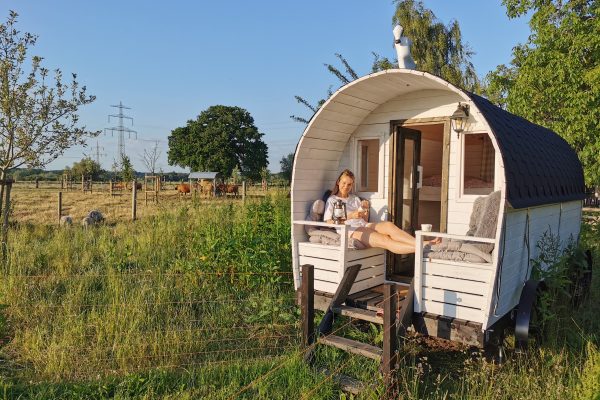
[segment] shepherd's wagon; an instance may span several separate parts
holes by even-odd
[[[517,320],[517,341],[526,342],[530,308],[535,300],[536,282],[529,282],[532,267],[530,261],[538,255],[536,244],[544,234],[559,238],[562,246],[578,239],[585,189],[582,168],[575,152],[558,134],[499,108],[483,97],[466,91],[432,74],[411,69],[399,68],[370,74],[341,87],[320,108],[310,120],[296,148],[291,185],[293,264],[295,289],[303,292],[303,307],[323,309],[328,312],[318,331],[322,342],[377,358],[381,357],[382,349],[362,346],[346,339],[322,335],[331,329],[331,316],[336,313],[381,323],[396,323],[394,316],[380,313],[389,297],[397,293],[400,306],[398,316],[405,327],[412,324],[417,331],[482,347],[497,343],[504,326]],[[307,218],[312,204],[333,186],[340,172],[347,168],[356,173],[355,194],[370,201],[370,221],[392,221],[399,227],[416,236],[417,247],[415,256],[395,256],[380,249],[351,249],[346,226],[333,225]],[[423,246],[423,237],[443,238],[443,243],[435,246]],[[305,321],[306,341],[312,342],[310,321]],[[420,231],[423,224],[432,224],[432,232]],[[396,306],[393,302],[386,311],[391,315]],[[310,273],[310,278],[302,275],[304,265]],[[324,235],[329,239],[322,244],[319,238]]]

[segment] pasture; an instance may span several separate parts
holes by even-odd
[[[76,220],[92,208],[98,208],[106,215],[108,223],[95,229],[58,228],[53,190],[22,193],[14,191],[13,226],[9,234],[9,258],[0,268],[0,398],[98,398],[191,398],[279,398],[330,399],[349,398],[322,370],[351,374],[368,384],[360,398],[380,398],[386,394],[375,362],[329,348],[317,350],[317,368],[310,368],[301,358],[299,308],[295,305],[291,272],[290,205],[285,192],[273,192],[262,199],[206,201],[179,198],[174,191],[157,205],[139,206],[140,221],[128,222],[129,202],[101,193],[66,192],[63,203]],[[596,219],[585,220],[582,237],[583,246],[593,249],[596,263],[590,297],[574,311],[563,294],[552,303],[553,317],[547,321],[544,341],[525,356],[512,356],[506,364],[499,366],[471,356],[467,349],[418,338],[409,339],[402,351],[399,379],[403,399],[503,398],[512,399],[594,398],[599,393],[600,371],[599,339],[600,283],[598,272],[600,226]],[[375,344],[382,341],[381,332],[374,325],[357,325],[342,321],[334,328]]]

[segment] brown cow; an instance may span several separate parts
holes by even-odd
[[[218,191],[221,195],[225,195],[231,194],[236,197],[237,197],[239,193],[238,191],[239,185],[231,184],[220,184],[216,186]]]
[[[200,186],[200,190],[201,194],[205,194],[208,196],[206,197],[211,197],[213,194],[214,186],[212,181],[203,179],[204,180],[201,180],[199,184]]]
[[[183,194],[187,194],[191,192],[190,185],[188,184],[178,184],[176,187],[177,192]]]

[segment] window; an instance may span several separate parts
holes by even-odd
[[[357,190],[360,192],[379,192],[379,139],[369,139],[365,140],[357,140],[358,160],[358,169]]]
[[[473,134],[464,134],[463,161],[463,182],[462,186],[464,195],[486,195],[492,192],[494,187],[495,152],[489,135],[485,133],[477,133]]]

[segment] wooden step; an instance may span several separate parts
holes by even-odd
[[[351,353],[360,355],[379,361],[381,360],[383,352],[381,348],[364,343],[342,337],[334,335],[330,335],[319,338],[319,343],[335,347]]]
[[[345,316],[379,324],[383,324],[383,316],[378,316],[376,311],[368,310],[364,309],[342,305],[337,307],[332,308],[332,312]]]

